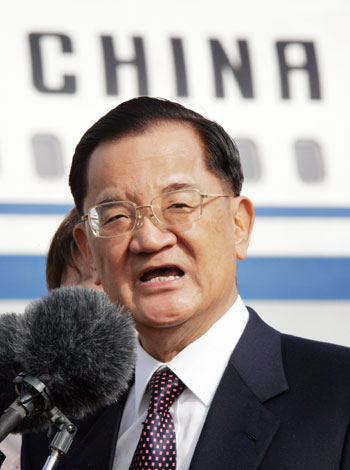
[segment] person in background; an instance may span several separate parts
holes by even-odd
[[[46,280],[48,291],[59,287],[72,286],[76,285],[103,290],[101,284],[95,284],[93,280],[91,268],[86,260],[80,252],[73,237],[73,228],[80,222],[80,218],[74,207],[69,212],[59,226],[53,237],[47,254],[46,263]]]

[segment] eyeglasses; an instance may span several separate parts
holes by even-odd
[[[199,220],[201,218],[204,198],[225,197],[230,197],[232,196],[221,194],[205,194],[196,189],[188,189],[184,190],[177,190],[164,193],[154,198],[150,204],[138,206],[134,202],[128,201],[117,201],[101,203],[90,208],[87,214],[81,217],[82,222],[88,220],[92,232],[96,237],[103,238],[109,238],[121,236],[126,233],[131,232],[137,227],[142,226],[143,216],[141,209],[146,208],[151,208],[151,218],[154,223],[166,226],[179,226],[189,224]]]

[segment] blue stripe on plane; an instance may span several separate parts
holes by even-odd
[[[258,206],[254,209],[257,217],[309,217],[313,218],[322,217],[339,217],[341,218],[350,217],[350,207],[288,207]],[[72,208],[72,204],[20,204],[2,203],[0,206],[0,214],[25,215],[64,215]]]
[[[261,217],[300,217],[311,218],[325,217],[327,218],[332,217],[337,217],[341,218],[350,217],[350,208],[342,207],[283,207],[261,206],[257,206],[255,209],[256,216]]]
[[[2,203],[0,206],[0,214],[21,215],[64,215],[74,206],[71,204],[20,204]]]
[[[237,272],[238,289],[243,298],[266,300],[270,299],[277,300],[350,300],[350,257],[249,257],[243,261],[238,261]]]
[[[277,300],[350,300],[350,257],[328,258],[283,257],[279,258],[267,257],[248,257],[245,261],[238,261],[237,274],[238,286],[241,296],[246,299]],[[45,275],[45,256],[5,256],[0,256],[0,299],[29,299],[39,297],[46,294]]]
[[[35,255],[0,255],[0,299],[30,299],[43,296],[47,293],[45,281],[45,267],[46,257]]]

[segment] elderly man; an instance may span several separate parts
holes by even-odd
[[[68,455],[59,465],[59,469],[123,470],[148,469],[208,470],[349,469],[350,375],[350,352],[345,348],[327,345],[280,334],[263,323],[254,311],[245,307],[238,293],[235,279],[237,259],[245,259],[254,217],[251,201],[240,195],[243,178],[238,152],[232,140],[219,125],[171,101],[142,97],[121,104],[93,125],[82,138],[76,149],[70,175],[72,193],[82,221],[75,229],[76,242],[93,269],[95,285],[101,284],[112,299],[126,305],[133,315],[138,333],[138,354],[134,380],[128,392],[117,404],[102,409],[78,423],[79,433]],[[29,435],[23,441],[22,470],[40,469],[45,459],[45,441],[42,435]]]

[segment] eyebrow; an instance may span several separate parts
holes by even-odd
[[[178,190],[185,189],[198,189],[198,185],[191,183],[192,184],[186,183],[182,183],[176,182],[178,183],[172,183],[163,188],[161,193]]]
[[[98,205],[111,202],[122,201],[126,201],[120,198],[110,197],[108,198],[107,198],[103,200],[98,202],[96,205]]]
[[[198,185],[191,183],[193,184],[177,182],[176,183],[172,183],[163,188],[159,194],[167,193],[167,192],[179,190],[184,189],[198,189]],[[133,202],[129,200],[116,197],[108,197],[97,203],[97,205],[105,203],[121,201],[126,201]]]

